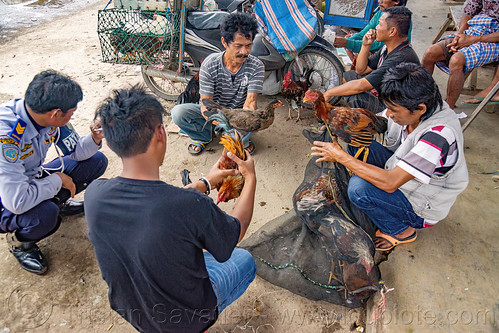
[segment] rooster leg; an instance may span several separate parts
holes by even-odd
[[[297,102],[293,99],[292,99],[290,100],[289,101],[289,109],[288,120],[293,118],[291,114],[292,112],[292,109],[296,111],[298,111],[298,119],[299,117],[299,106]]]
[[[288,116],[286,120],[291,120],[292,118],[292,114],[291,116],[292,109],[291,102],[289,102],[288,105]]]
[[[296,122],[299,122],[301,119],[301,113],[302,109],[300,105],[298,105],[297,110],[298,116],[297,114]]]

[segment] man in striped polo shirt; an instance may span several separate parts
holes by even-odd
[[[420,65],[409,63],[402,63],[394,68],[388,69],[381,85],[380,96],[387,108],[383,114],[389,119],[384,146],[375,141],[369,145],[370,152],[366,163],[352,157],[358,149],[349,145],[347,154],[337,143],[315,142],[312,155],[318,157],[317,162],[328,161],[341,163],[356,175],[349,180],[348,194],[351,201],[368,216],[378,228],[375,242],[377,250],[386,251],[399,244],[413,242],[417,237],[415,229],[430,227],[446,217],[457,197],[468,185],[468,173],[464,156],[463,137],[457,116],[447,103],[443,102],[438,87],[428,71]]]
[[[258,94],[262,92],[264,75],[264,65],[258,58],[249,54],[251,50],[254,38],[257,32],[257,23],[251,16],[241,13],[233,13],[221,24],[221,41],[226,49],[224,52],[209,55],[202,63],[199,74],[200,94],[201,101],[205,98],[213,100],[222,106],[230,109],[243,108],[256,111]],[[181,104],[174,107],[171,112],[173,121],[193,140],[188,147],[188,151],[194,155],[200,154],[212,139],[213,125],[203,127],[207,118],[204,114],[206,108],[202,102],[199,104]],[[250,132],[243,139],[243,143],[251,154],[254,150],[254,144],[249,140]]]

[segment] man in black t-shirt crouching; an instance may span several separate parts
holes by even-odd
[[[401,6],[395,6],[386,9],[380,18],[376,29],[372,29],[365,34],[362,41],[362,46],[357,58],[355,71],[349,71],[345,73],[344,79],[345,83],[327,90],[324,94],[324,97],[327,102],[332,96],[344,96],[350,107],[367,109],[375,113],[379,113],[385,109],[385,105],[378,97],[378,93],[381,89],[381,84],[384,76],[387,70],[394,67],[403,62],[419,64],[419,60],[416,53],[412,48],[408,40],[408,35],[411,24],[411,19],[412,13],[408,8]],[[372,55],[370,55],[370,48],[375,40],[386,44],[382,48]]]
[[[256,266],[252,256],[247,251],[234,248],[243,237],[252,218],[256,181],[253,158],[248,154],[245,162],[229,153],[229,157],[237,163],[239,170],[221,170],[216,163],[206,177],[183,188],[172,186],[160,180],[159,173],[166,152],[167,136],[162,121],[164,110],[160,103],[140,87],[135,86],[129,89],[118,90],[97,109],[96,116],[100,118],[105,138],[109,146],[122,159],[123,169],[121,175],[112,179],[95,181],[88,187],[85,197],[85,207],[90,239],[94,247],[103,278],[109,286],[110,306],[141,332],[202,332],[213,324],[222,310],[244,293],[255,276]],[[228,176],[241,172],[245,179],[244,186],[231,214],[224,213],[205,193]]]

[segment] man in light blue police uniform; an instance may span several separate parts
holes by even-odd
[[[27,88],[24,99],[15,99],[0,105],[0,233],[6,233],[9,250],[16,258],[24,270],[41,275],[47,271],[47,263],[36,242],[54,233],[59,227],[62,215],[72,215],[83,212],[83,202],[67,200],[86,188],[89,183],[103,174],[107,166],[107,158],[98,151],[102,145],[103,134],[98,123],[90,126],[91,134],[80,138],[69,123],[69,121],[83,97],[81,87],[73,80],[62,74],[51,70],[47,70],[36,75]],[[55,143],[59,157],[48,163],[43,165],[48,149]]]

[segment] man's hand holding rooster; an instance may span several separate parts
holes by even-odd
[[[343,164],[346,157],[347,159],[350,155],[343,150],[336,140],[334,142],[330,142],[314,141],[314,146],[310,149],[314,152],[310,155],[319,157],[316,162],[318,163],[323,162],[338,162]]]
[[[227,154],[228,157],[235,162],[238,166],[239,172],[241,173],[245,180],[252,179],[256,179],[255,169],[254,165],[254,161],[252,157],[248,152],[246,149],[246,160],[243,161],[243,160],[239,158],[235,155],[229,152]]]
[[[228,152],[227,156],[231,159],[238,165],[238,169],[220,169],[219,166],[222,157],[215,163],[206,177],[210,183],[211,187],[214,188],[221,184],[226,177],[230,176],[234,176],[240,173],[246,180],[248,176],[256,179],[254,165],[254,161],[250,154],[246,152],[246,160],[244,161],[240,159],[232,153]]]

